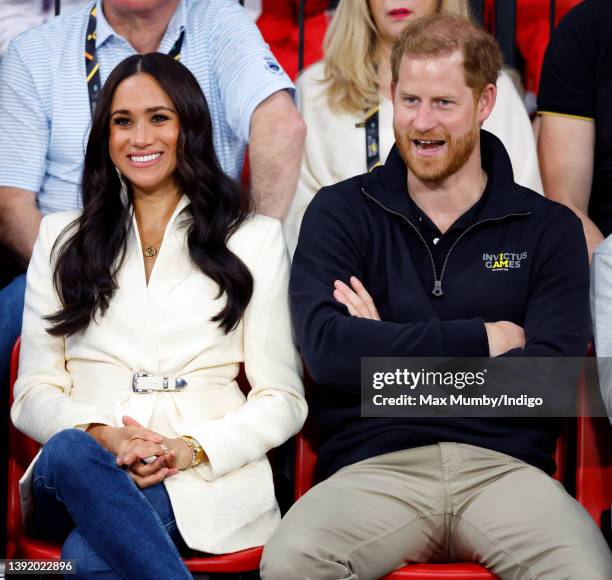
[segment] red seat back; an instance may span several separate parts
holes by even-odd
[[[577,424],[576,490],[576,498],[586,509],[601,528],[602,524],[602,514],[610,509],[612,501],[612,428],[608,417],[590,417],[593,412],[592,401],[601,400],[599,386],[596,381],[587,381],[583,379],[579,395],[579,410]]]

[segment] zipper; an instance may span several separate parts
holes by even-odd
[[[429,255],[432,267],[434,278],[434,286],[431,292],[434,296],[438,297],[443,296],[442,282],[450,256],[456,246],[465,235],[476,227],[486,223],[500,221],[512,217],[521,217],[531,215],[531,211],[520,213],[511,213],[495,218],[489,218],[475,223],[468,227],[455,241],[447,252],[439,278],[438,278],[433,255],[426,241],[416,226],[407,218],[402,214],[388,208],[378,200],[372,196],[362,187],[363,194],[378,205],[384,210],[403,219],[405,223],[409,224],[423,243]]]
[[[403,219],[408,225],[410,225],[425,246],[430,258],[435,284],[432,293],[437,296],[442,296],[441,281],[438,281],[437,273],[434,260],[433,255],[423,236],[416,226],[402,214],[388,208],[379,201],[366,192],[364,188],[362,187],[363,194],[378,205],[384,210]]]

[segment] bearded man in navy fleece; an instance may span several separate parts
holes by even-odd
[[[478,561],[503,579],[612,579],[612,558],[599,530],[584,510],[549,474],[555,470],[551,455],[559,432],[556,419],[430,418],[366,418],[360,416],[360,362],[362,357],[409,357],[584,356],[589,334],[587,249],[580,222],[570,210],[514,183],[510,160],[500,140],[479,128],[496,103],[495,83],[502,61],[498,46],[488,34],[461,18],[438,15],[410,22],[392,52],[392,89],[396,143],[383,167],[319,191],[306,213],[294,259],[290,289],[295,330],[306,363],[316,383],[314,411],[321,428],[318,471],[323,480],[293,506],[263,552],[263,579],[376,579],[407,561]],[[487,255],[504,254],[504,268],[493,268]],[[519,392],[530,389],[524,384],[511,385]]]

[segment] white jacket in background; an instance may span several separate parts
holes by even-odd
[[[612,424],[612,236],[608,236],[594,251],[591,266],[591,310],[600,388],[610,421]]]

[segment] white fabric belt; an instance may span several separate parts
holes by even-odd
[[[158,376],[143,372],[135,372],[132,376],[132,389],[135,393],[144,394],[154,392],[179,392],[185,389],[188,385],[187,380],[181,377],[169,375],[167,376]]]

